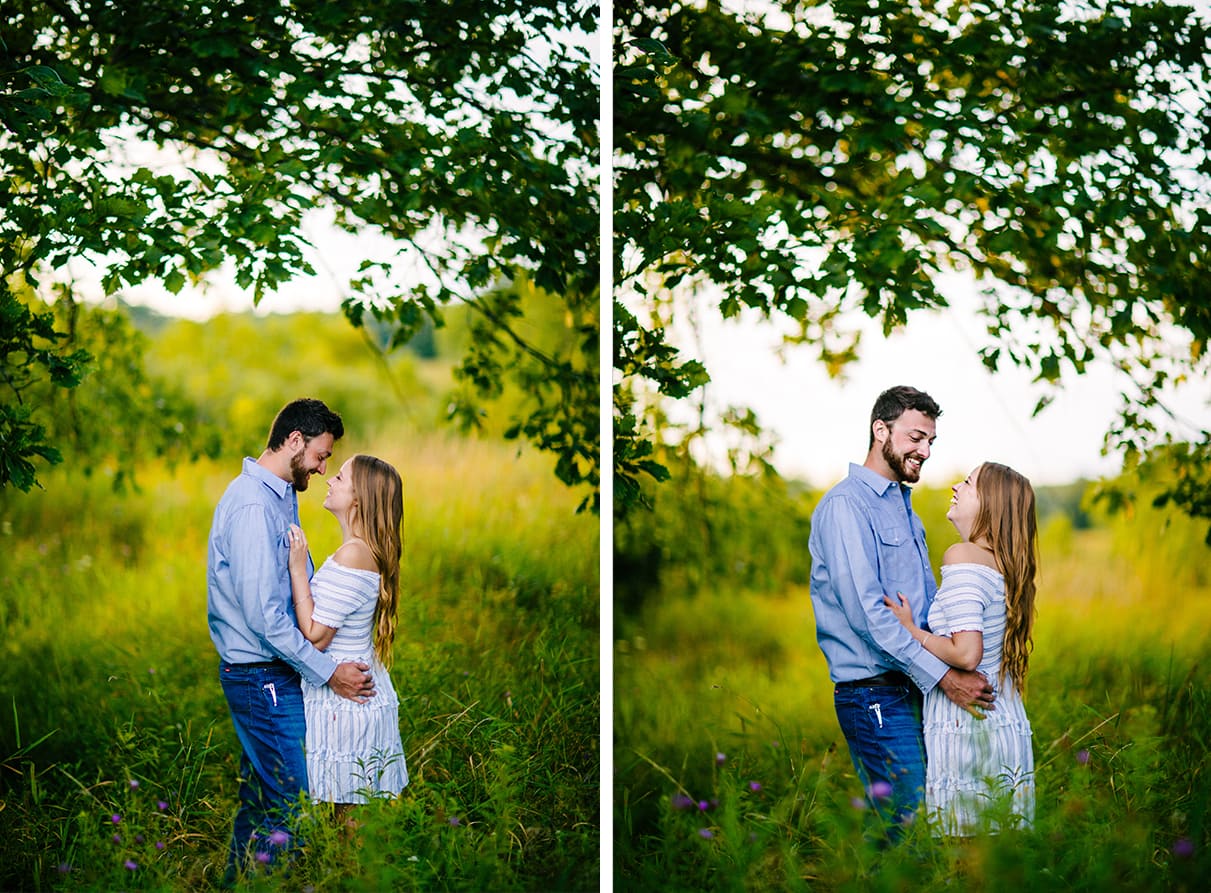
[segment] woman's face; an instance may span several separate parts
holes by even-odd
[[[979,499],[976,485],[979,468],[971,472],[965,480],[952,485],[953,494],[946,517],[962,531],[969,530],[974,522],[979,506]]]
[[[328,480],[328,492],[323,503],[323,507],[336,514],[346,511],[354,504],[354,497],[352,481],[352,458],[345,461],[336,475]]]

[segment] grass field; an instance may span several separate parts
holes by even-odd
[[[554,480],[549,460],[505,444],[385,429],[371,442],[338,443],[337,463],[352,449],[376,453],[398,465],[405,479],[405,556],[393,678],[401,699],[401,726],[412,783],[398,800],[364,807],[354,841],[341,841],[318,808],[308,818],[310,846],[290,878],[252,881],[249,888],[332,890],[596,890],[599,882],[598,519],[572,513],[579,498]],[[139,469],[140,492],[114,493],[106,476],[60,471],[44,475],[45,491],[0,495],[0,833],[0,890],[211,889],[221,876],[237,793],[238,747],[217,678],[217,657],[206,630],[205,545],[214,503],[239,468],[238,460]],[[321,507],[323,487],[301,496],[301,516],[318,563],[339,544],[338,525]]]
[[[1149,510],[1077,531],[1060,516],[1044,530],[1035,645],[1027,700],[1038,771],[1038,816],[1033,830],[956,845],[933,840],[919,822],[906,846],[880,852],[862,838],[869,815],[833,710],[827,667],[816,644],[809,594],[803,584],[761,594],[718,585],[651,596],[640,612],[615,618],[615,885],[620,890],[911,890],[943,887],[980,890],[1202,890],[1210,870],[1211,694],[1211,551],[1201,542],[1206,527]],[[930,551],[939,556],[947,543],[933,540]]]

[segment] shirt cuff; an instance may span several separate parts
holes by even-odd
[[[932,690],[951,668],[951,667],[921,646],[921,653],[916,660],[906,666],[906,671],[913,681],[924,694]]]
[[[335,659],[323,652],[312,648],[297,656],[296,660],[292,661],[303,679],[317,687],[325,685],[331,677],[337,666]]]

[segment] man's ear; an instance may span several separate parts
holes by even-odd
[[[302,432],[296,430],[291,432],[287,439],[287,441],[291,447],[297,451],[299,449],[305,446],[306,440]]]
[[[881,419],[877,419],[872,424],[872,432],[875,442],[882,443],[886,441],[889,435],[890,430],[886,423]]]

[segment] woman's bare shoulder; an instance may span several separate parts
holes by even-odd
[[[942,565],[963,564],[980,564],[996,570],[997,566],[995,559],[991,552],[982,547],[970,542],[960,542],[954,544],[947,549],[942,560]]]
[[[368,545],[360,540],[349,540],[341,545],[333,556],[337,563],[347,568],[377,572],[378,568],[375,562],[373,554]]]

